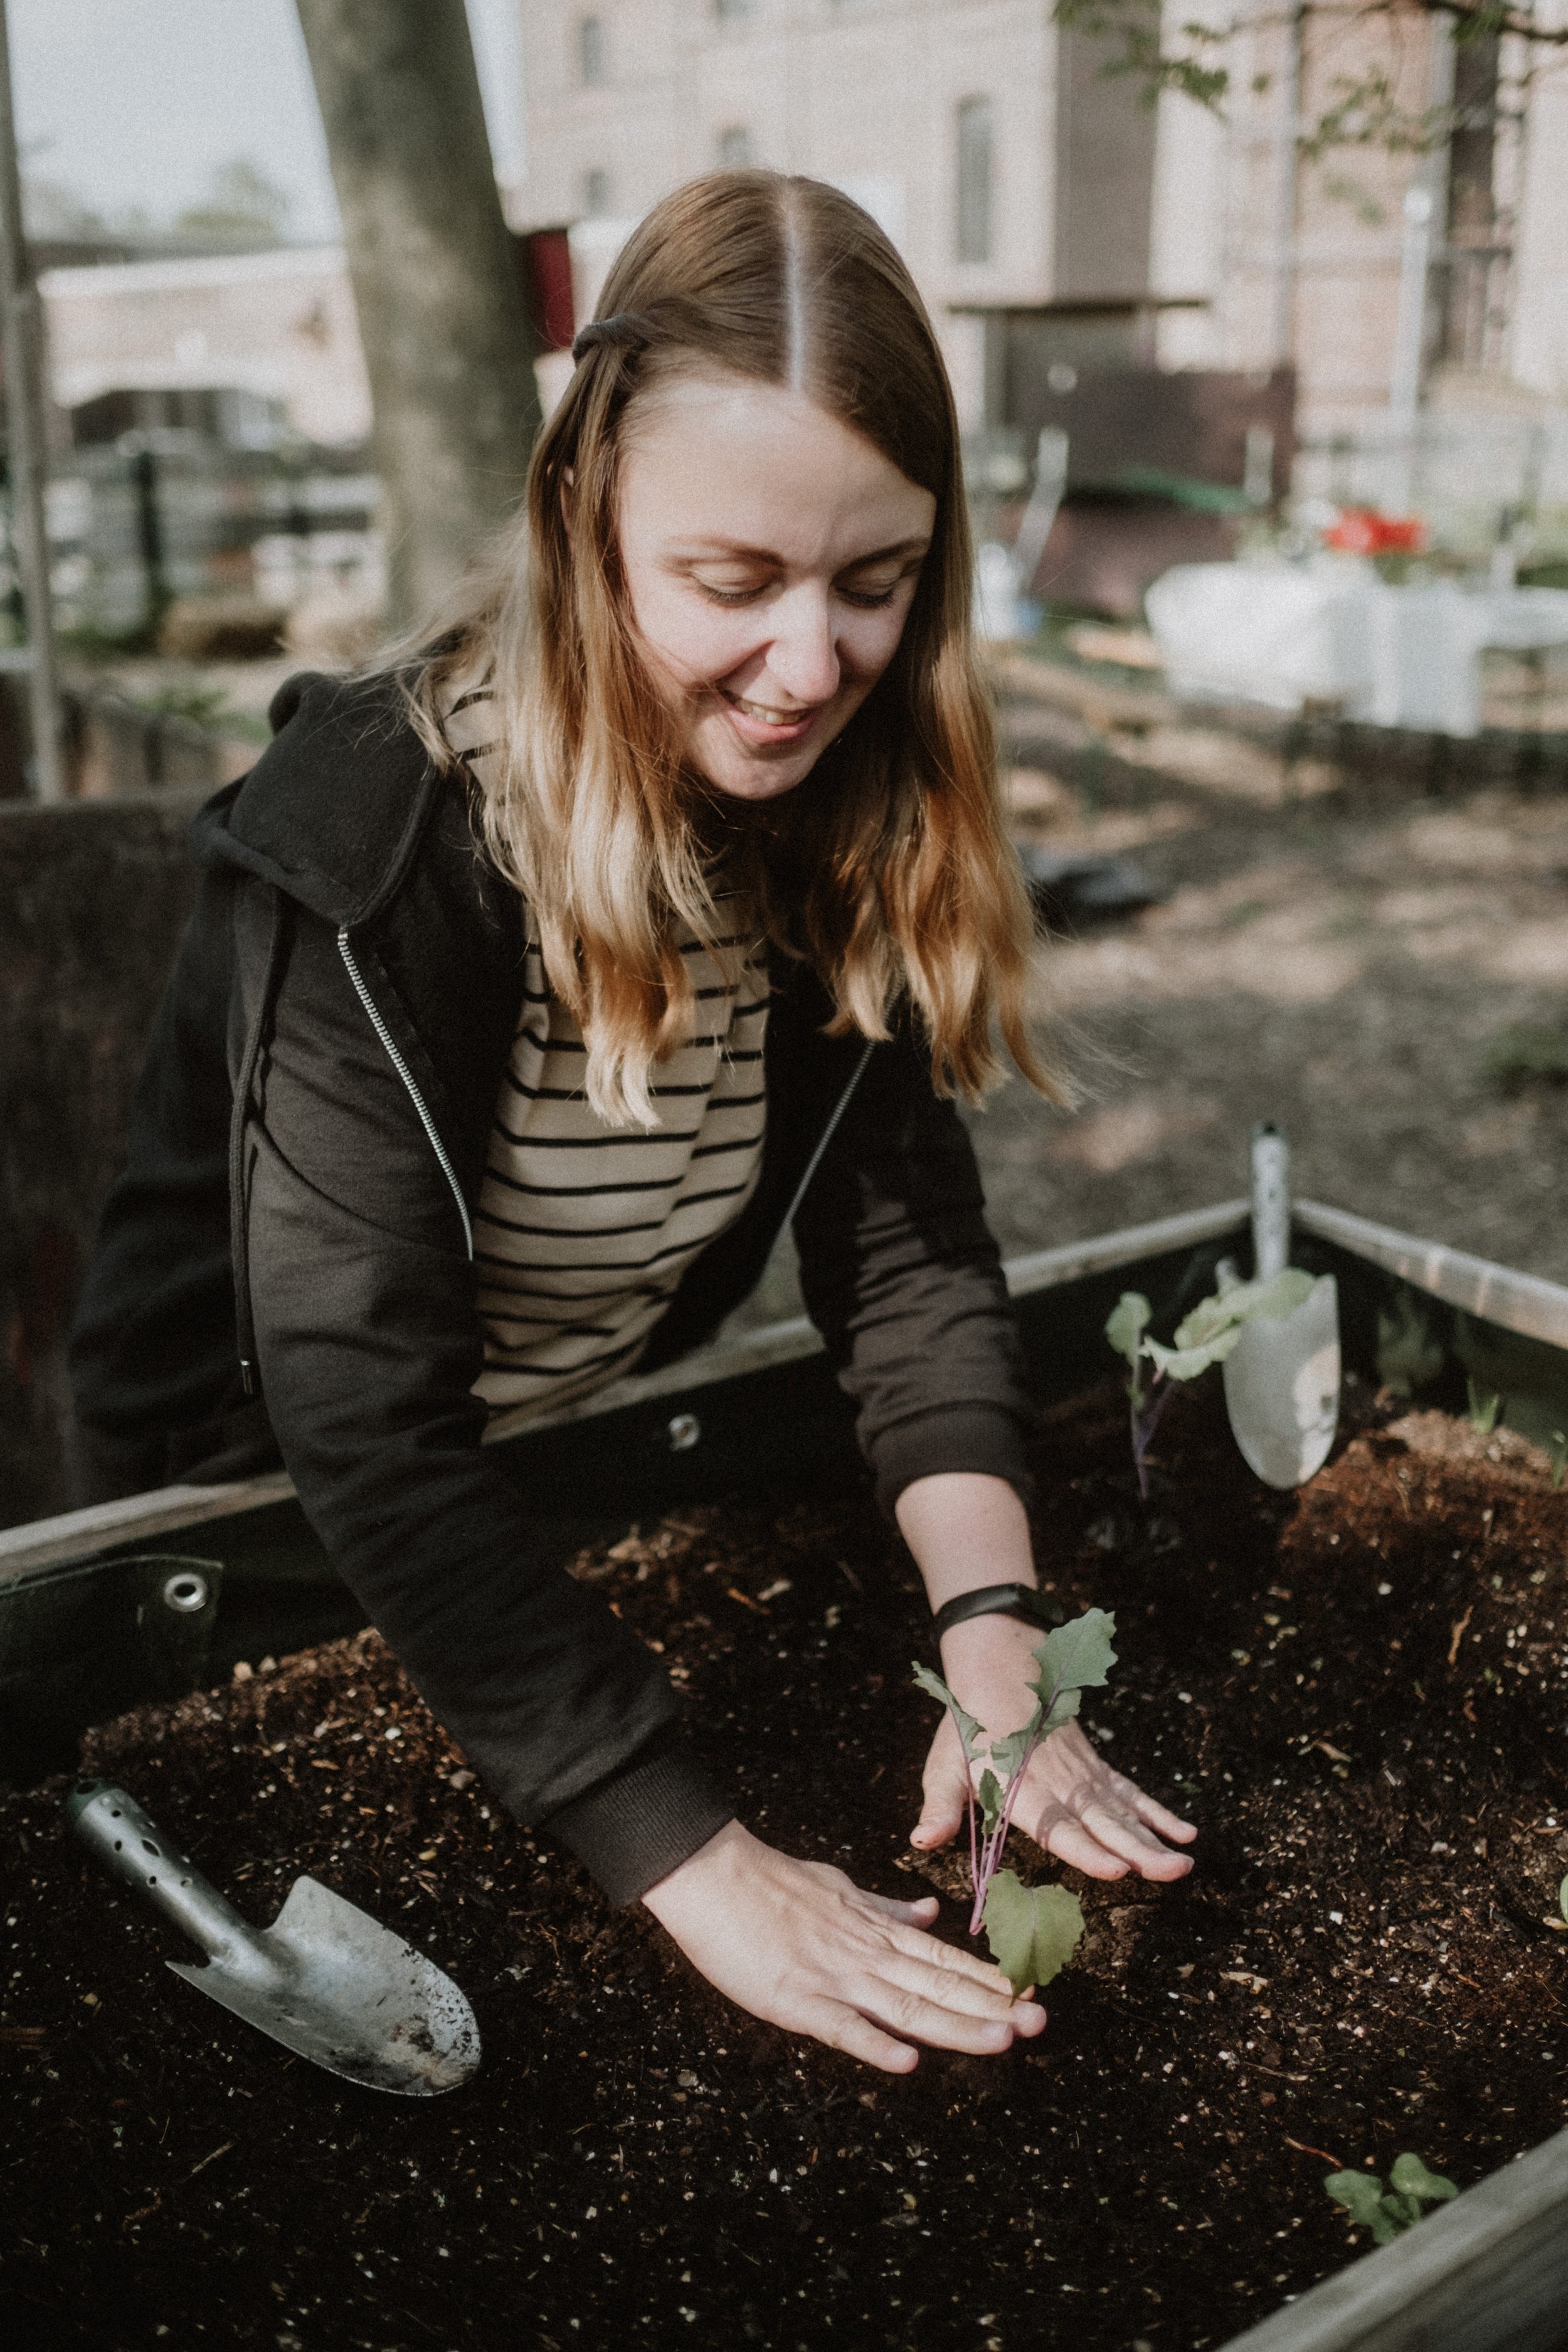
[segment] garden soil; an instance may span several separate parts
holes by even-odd
[[[1120,1664],[1085,1717],[1115,1762],[1202,1825],[1194,1874],[1175,1890],[1082,1881],[1016,1838],[1015,1862],[1079,1893],[1089,1932],[1048,1997],[1048,2031],[1000,2061],[924,2053],[913,2075],[891,2079],[749,2021],[698,1980],[645,1912],[612,1913],[571,1862],[498,1813],[372,1633],[299,1656],[91,1734],[88,1767],[121,1779],[259,1924],[309,1871],[411,1938],[464,1985],[479,2017],[485,2063],[471,2087],[429,2103],[378,2098],[293,2059],[168,1974],[183,1939],[100,1874],[62,1831],[63,1780],[0,1801],[5,1985],[0,2002],[0,2306],[16,2347],[268,2347],[268,2352],[426,2352],[426,2347],[832,2347],[1188,2352],[1220,2344],[1363,2249],[1321,2185],[1333,2167],[1389,2164],[1407,2148],[1465,2187],[1563,2126],[1568,2078],[1568,1946],[1556,1899],[1568,1858],[1565,1511],[1544,1457],[1518,1440],[1353,1392],[1331,1465],[1300,1496],[1258,1487],[1233,1451],[1214,1381],[1172,1403],[1147,1505],[1130,1480],[1124,1399],[1113,1386],[1047,1416],[1038,1446],[1040,1559],[1064,1600],[1116,1611]],[[928,1643],[913,1568],[858,1485],[773,1507],[754,1497],[651,1524],[575,1565],[661,1653],[687,1699],[693,1740],[761,1833],[886,1892],[940,1891],[947,1935],[963,1935],[960,1868],[907,1848],[931,1712],[909,1684]]]

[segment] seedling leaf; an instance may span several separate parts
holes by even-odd
[[[984,1832],[988,1836],[993,1832],[1000,1820],[1005,1801],[1003,1786],[993,1770],[987,1769],[981,1774],[978,1789],[978,1797],[982,1811]]]
[[[1163,1377],[1182,1383],[1193,1380],[1214,1365],[1225,1361],[1239,1342],[1242,1327],[1238,1322],[1224,1328],[1200,1345],[1171,1349],[1152,1340],[1146,1342],[1147,1353]]]
[[[1373,2230],[1375,2237],[1379,2222],[1387,2223],[1382,2209],[1384,2190],[1382,2179],[1373,2173],[1343,2170],[1326,2177],[1323,2186],[1329,2197],[1346,2210],[1354,2223]]]
[[[1110,1643],[1115,1631],[1115,1617],[1097,1607],[1047,1633],[1034,1654],[1039,1670],[1033,1685],[1043,1706],[1063,1694],[1104,1685],[1117,1655]]]
[[[1003,1869],[990,1882],[983,1919],[992,1954],[1019,1995],[1031,1986],[1044,1989],[1068,1963],[1084,1931],[1084,1917],[1078,1898],[1060,1885],[1028,1888],[1011,1871]]]
[[[1081,1693],[1076,1689],[1061,1693],[1041,1722],[1040,1737],[1044,1738],[1079,1715],[1081,1704]]]
[[[1149,1300],[1142,1294],[1128,1292],[1122,1295],[1105,1325],[1105,1337],[1113,1349],[1126,1360],[1135,1375],[1143,1347],[1143,1337],[1152,1314]]]
[[[1026,1754],[1041,1724],[1040,1711],[1037,1709],[1035,1716],[1028,1724],[1001,1740],[993,1743],[990,1751],[993,1764],[1004,1786],[1011,1781],[1021,1767]]]
[[[1391,2169],[1390,2186],[1395,2191],[1408,2198],[1431,2202],[1449,2200],[1458,2194],[1456,2185],[1447,2178],[1431,2173],[1418,2157],[1411,2152],[1397,2157]]]
[[[982,1740],[982,1727],[976,1719],[963,1709],[943,1680],[924,1664],[917,1662],[913,1664],[912,1671],[917,1685],[945,1706],[952,1717],[963,1742],[966,1760],[973,1760],[979,1752]]]

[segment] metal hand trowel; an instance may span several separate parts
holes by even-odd
[[[101,1863],[133,1886],[209,1954],[205,1966],[170,1960],[174,1971],[300,2056],[367,2087],[410,2095],[431,2095],[457,2088],[472,2075],[480,2059],[477,2024],[465,1995],[439,1969],[360,1909],[307,1875],[297,1879],[272,1928],[258,1931],[205,1879],[124,1790],[102,1780],[85,1780],[66,1800],[69,1822]]]
[[[1323,1275],[1294,1312],[1273,1318],[1259,1315],[1247,1324],[1222,1370],[1231,1429],[1245,1460],[1261,1479],[1279,1489],[1302,1485],[1322,1466],[1331,1448],[1337,1425],[1341,1381],[1341,1354],[1335,1279]],[[1268,1281],[1284,1271],[1289,1262],[1290,1229],[1289,1152],[1286,1139],[1273,1125],[1255,1129],[1251,1149],[1254,1279]]]

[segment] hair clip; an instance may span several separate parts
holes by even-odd
[[[627,351],[645,339],[647,332],[647,321],[636,313],[622,312],[587,322],[576,334],[571,347],[574,362],[579,362],[593,351],[605,347],[619,351]]]

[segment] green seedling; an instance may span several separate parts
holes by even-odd
[[[1028,1887],[1000,1862],[1029,1762],[1043,1739],[1078,1716],[1083,1689],[1103,1686],[1117,1655],[1110,1644],[1116,1620],[1106,1612],[1094,1609],[1047,1633],[1033,1654],[1037,1673],[1029,1686],[1038,1702],[1027,1723],[1004,1738],[986,1744],[981,1725],[963,1708],[942,1678],[922,1664],[912,1667],[916,1685],[947,1707],[969,1770],[968,1815],[972,1908],[968,1932],[974,1937],[984,1928],[991,1952],[1018,1993],[1048,1984],[1067,1963],[1085,1928],[1078,1898],[1061,1886]]]
[[[1555,1430],[1552,1433],[1551,1484],[1553,1492],[1562,1490],[1565,1475],[1568,1472],[1568,1433]]]
[[[1105,1338],[1130,1366],[1129,1392],[1132,1451],[1141,1495],[1147,1496],[1147,1459],[1158,1423],[1175,1383],[1190,1381],[1231,1355],[1247,1324],[1255,1318],[1281,1319],[1302,1305],[1313,1287],[1313,1276],[1289,1267],[1267,1281],[1242,1282],[1222,1270],[1217,1292],[1199,1303],[1177,1327],[1172,1346],[1165,1346],[1148,1336],[1152,1314],[1149,1299],[1138,1293],[1124,1292],[1106,1322]]]
[[[1429,2172],[1420,2158],[1409,2152],[1394,2159],[1386,2192],[1381,2179],[1371,2172],[1339,2171],[1325,2178],[1324,2188],[1330,2198],[1344,2209],[1354,2225],[1369,2229],[1375,2245],[1388,2244],[1421,2221],[1425,2205],[1452,2200],[1458,2192],[1453,2181]]]
[[[1501,1397],[1495,1393],[1483,1394],[1478,1388],[1474,1377],[1467,1377],[1468,1416],[1472,1426],[1479,1434],[1489,1435],[1496,1427],[1501,1405]]]

